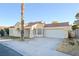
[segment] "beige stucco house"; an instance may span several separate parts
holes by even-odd
[[[27,24],[24,24],[24,37],[34,38],[37,37],[41,37],[54,38],[68,38],[68,31],[72,30],[71,27],[68,22],[58,23],[49,24],[45,24],[40,21],[36,22],[31,22]],[[19,22],[18,21],[15,25],[10,27],[9,30],[9,36],[13,36],[20,37],[21,35],[21,30],[20,26],[21,28],[21,23]]]

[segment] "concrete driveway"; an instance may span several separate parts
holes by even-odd
[[[12,40],[8,41],[2,41],[1,43],[13,49],[22,54],[26,56],[28,55],[29,56],[70,56],[61,52],[56,51],[56,49],[58,46],[64,39],[57,39],[51,38],[53,39],[45,38],[36,38],[34,39],[30,39],[32,40],[28,39],[27,41],[27,39],[24,41],[16,41]]]

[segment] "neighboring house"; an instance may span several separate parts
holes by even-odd
[[[71,27],[68,22],[60,23],[49,24],[45,24],[40,21],[38,22],[32,22],[24,25],[24,37],[28,37],[32,38],[37,37],[42,37],[55,38],[68,38],[68,31],[71,30],[72,30]],[[8,36],[13,36],[20,37],[21,35],[21,30],[20,32],[21,27],[20,29],[21,25],[20,27],[21,24],[18,22],[15,26],[11,26],[9,29],[10,32],[9,33],[10,35]]]
[[[5,30],[3,29],[10,27],[8,26],[0,26],[0,30],[2,29]]]

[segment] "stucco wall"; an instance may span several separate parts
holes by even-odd
[[[10,28],[9,31],[9,36],[11,36],[20,37],[21,35],[21,31],[19,30],[15,30],[17,29]],[[29,32],[31,31],[27,30],[24,30],[24,37],[29,37]]]

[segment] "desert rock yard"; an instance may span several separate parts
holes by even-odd
[[[21,54],[25,56],[69,56],[69,54],[67,54],[57,51],[56,50],[59,45],[64,39],[56,39],[52,38],[54,39],[44,38],[36,38],[32,39],[26,39],[25,41],[11,40],[6,39],[4,40],[5,39],[0,40],[0,44],[2,44],[15,50]]]
[[[79,39],[74,39],[76,38],[72,39],[66,39],[63,41],[62,42],[57,49],[57,51],[58,51],[71,55],[75,56],[79,56]]]

